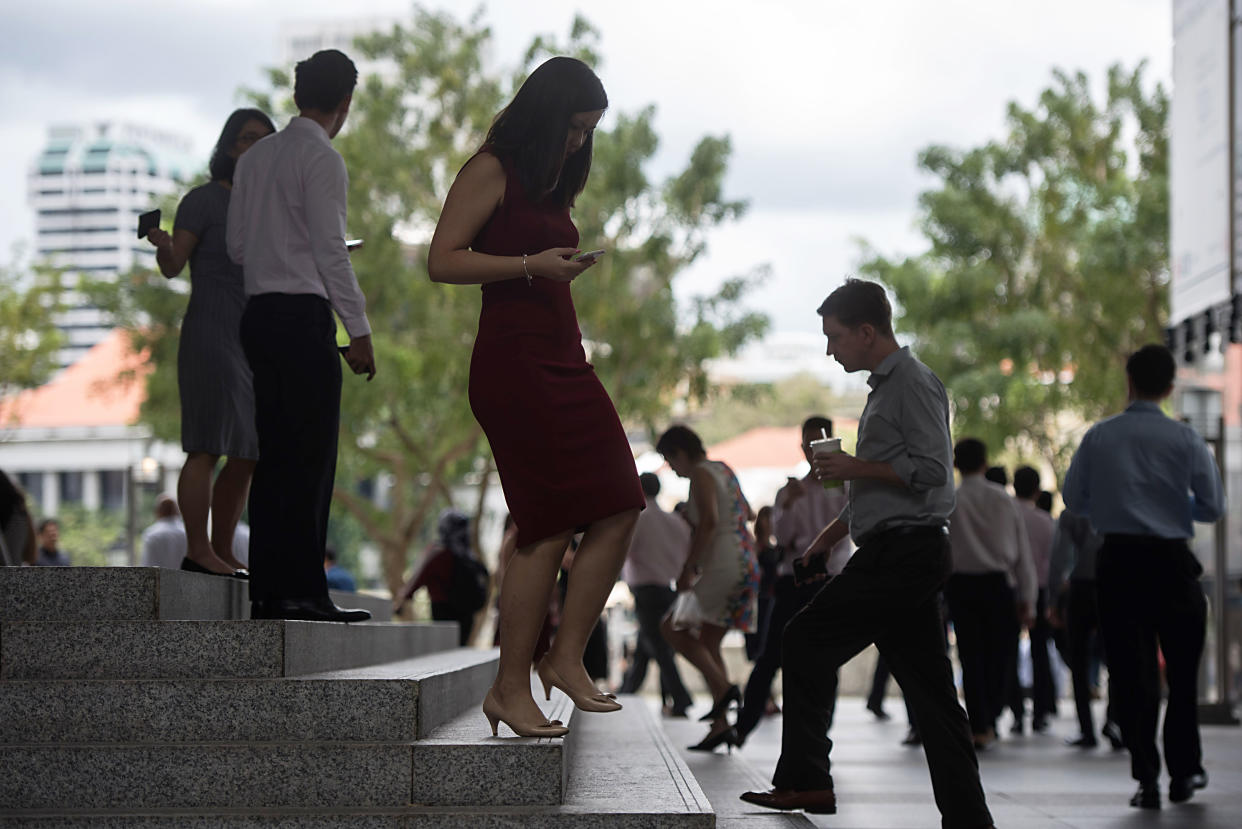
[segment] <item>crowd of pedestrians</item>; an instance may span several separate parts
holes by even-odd
[[[867,372],[869,389],[852,455],[832,442],[833,422],[817,415],[805,420],[800,438],[809,473],[788,480],[771,505],[755,513],[733,469],[711,457],[693,429],[674,424],[655,445],[673,472],[689,481],[689,497],[680,515],[660,510],[655,476],[639,478],[621,420],[584,351],[570,287],[604,252],[582,253],[570,210],[590,178],[594,132],[609,103],[603,84],[585,62],[558,56],[527,77],[450,188],[428,250],[428,274],[437,284],[481,286],[482,306],[470,369],[469,404],[488,440],[511,516],[499,581],[497,677],[481,706],[495,736],[502,722],[519,736],[562,737],[569,728],[545,717],[530,688],[533,666],[548,699],[556,686],[583,711],[606,713],[622,708],[615,695],[597,685],[602,609],[620,573],[631,590],[638,618],[638,644],[619,691],[638,690],[653,660],[669,716],[686,716],[692,704],[673,654],[683,656],[701,675],[710,695],[707,732],[693,750],[740,747],[773,705],[773,679],[783,675],[781,752],[768,791],[745,792],[742,800],[770,809],[835,813],[831,733],[841,666],[873,643],[880,653],[868,707],[879,718],[890,673],[907,701],[911,744],[922,744],[944,826],[991,827],[977,756],[996,744],[1001,714],[1012,711],[1011,734],[1025,734],[1028,711],[1017,659],[1024,629],[1032,658],[1030,728],[1042,732],[1059,707],[1049,644],[1055,641],[1071,669],[1080,750],[1098,745],[1089,700],[1106,665],[1109,711],[1099,733],[1131,755],[1135,807],[1159,808],[1162,756],[1156,744],[1162,659],[1168,688],[1163,745],[1170,801],[1182,803],[1207,784],[1196,722],[1197,679],[1206,626],[1200,567],[1188,545],[1195,521],[1215,521],[1224,509],[1219,473],[1201,438],[1160,410],[1173,385],[1175,362],[1164,346],[1143,347],[1126,364],[1131,406],[1087,431],[1064,479],[1065,509],[1055,521],[1037,469],[1023,466],[1008,480],[978,438],[952,435],[948,398],[939,378],[896,338],[886,291],[875,283],[850,278],[818,307],[828,353],[848,372]],[[326,547],[328,514],[335,480],[343,360],[353,373],[373,377],[377,369],[365,299],[353,271],[346,236],[348,172],[331,143],[348,117],[358,75],[340,51],[325,49],[295,67],[294,99],[300,114],[280,131],[261,110],[239,109],[225,123],[211,160],[211,180],[183,198],[170,232],[150,230],[160,271],[172,279],[189,263],[193,286],[177,355],[185,461],[175,498],[162,498],[144,541],[144,563],[249,580],[252,617],[347,622],[371,615],[335,606],[328,586],[351,587]],[[437,541],[396,601],[397,608],[425,586],[436,618],[458,621],[464,645],[489,592],[464,515],[450,510],[440,517]],[[33,523],[22,496],[5,478],[0,505],[5,563],[67,566],[55,518]],[[730,629],[749,634],[753,666],[742,687],[726,666],[721,643]],[[249,556],[239,556],[233,542],[246,503],[251,524]],[[948,652],[947,620],[961,670],[962,706]],[[350,343],[336,346],[337,317]]]

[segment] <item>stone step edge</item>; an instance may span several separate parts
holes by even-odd
[[[34,679],[10,680],[0,683],[0,689],[22,688],[42,698],[60,699],[66,695],[59,688],[72,689],[72,696],[85,692],[88,697],[103,696],[107,690],[125,690],[150,685],[171,689],[173,697],[183,692],[183,701],[200,698],[205,685],[223,698],[244,697],[253,702],[280,703],[283,694],[292,694],[290,683],[315,683],[348,684],[362,689],[373,688],[372,683],[411,683],[418,687],[414,697],[416,730],[383,742],[403,742],[422,739],[443,723],[460,715],[477,703],[469,697],[458,697],[450,692],[459,691],[462,684],[475,688],[482,682],[471,674],[483,671],[492,676],[499,652],[458,648],[370,666],[286,677],[198,679]],[[139,743],[129,740],[4,740],[0,745],[62,746],[143,744],[149,745],[217,744],[247,742],[258,744],[297,742],[367,743],[375,740],[371,737],[328,737],[281,740],[258,737],[251,739],[225,737],[218,740],[206,737],[183,740],[156,738]],[[284,715],[280,710],[272,711],[261,704],[256,704],[257,716],[269,722]],[[125,703],[130,715],[142,714],[142,702]]]

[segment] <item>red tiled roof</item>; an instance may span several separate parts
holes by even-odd
[[[24,391],[0,400],[0,427],[118,426],[135,424],[145,393],[145,378],[151,369],[142,356],[131,351],[127,333],[115,328],[109,335],[51,381],[37,388]]]
[[[805,461],[801,448],[801,426],[785,427],[757,427],[707,448],[708,458],[725,462],[735,470],[755,468],[792,468]],[[855,431],[858,421],[842,418],[834,418],[838,434]]]

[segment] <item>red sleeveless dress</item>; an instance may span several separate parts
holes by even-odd
[[[525,277],[483,285],[479,326],[470,368],[469,399],[474,414],[489,440],[507,503],[518,529],[517,542],[519,548],[569,529],[580,529],[599,519],[645,505],[631,449],[612,401],[585,356],[569,284],[534,276],[529,285]],[[566,207],[530,201],[512,167],[502,159],[507,179],[503,201],[471,244],[473,251],[501,256],[521,256],[554,247],[577,247],[579,236]]]

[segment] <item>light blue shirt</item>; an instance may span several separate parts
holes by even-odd
[[[1086,433],[1074,457],[1066,477],[1063,496],[1067,507],[1088,518],[1097,533],[1145,535],[1168,539],[1187,539],[1193,537],[1193,522],[1215,522],[1223,512],[1223,491],[1219,472],[1204,440],[1191,427],[1168,418],[1156,403],[1141,400],[1133,402],[1123,413],[1097,423]]]

